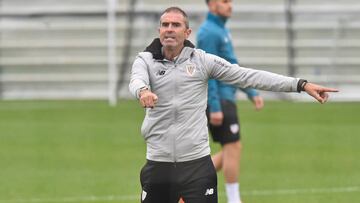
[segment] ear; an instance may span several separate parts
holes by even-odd
[[[186,39],[189,37],[192,32],[193,31],[189,28],[190,29],[186,29],[185,32]]]

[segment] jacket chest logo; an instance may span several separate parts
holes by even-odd
[[[186,70],[186,71],[189,76],[193,76],[196,71],[196,66],[193,64],[189,64],[185,66]]]
[[[166,70],[160,70],[156,72],[156,75],[159,76],[163,76],[166,72]]]

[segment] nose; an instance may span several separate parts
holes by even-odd
[[[168,24],[170,25],[166,27],[166,31],[169,32],[175,31],[174,30],[174,26],[172,24]]]

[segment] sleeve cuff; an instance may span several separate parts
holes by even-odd
[[[300,79],[297,84],[297,92],[301,93],[299,92],[304,91],[304,87],[308,81],[304,79]]]

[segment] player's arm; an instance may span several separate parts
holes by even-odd
[[[253,103],[256,110],[261,110],[264,106],[264,101],[262,97],[260,95],[258,91],[252,88],[238,88],[246,94],[249,100]]]
[[[215,79],[210,79],[208,83],[208,100],[209,116],[209,120],[210,124],[217,126],[221,125],[223,121],[223,113],[221,108],[221,104],[218,92],[218,81],[214,80]]]

